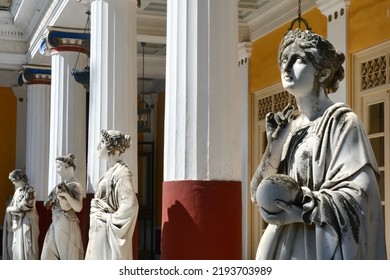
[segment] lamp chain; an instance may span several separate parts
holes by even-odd
[[[298,0],[298,17],[301,18],[301,0]]]
[[[90,23],[90,17],[91,13],[89,9],[86,11],[87,17],[87,19],[86,24],[84,30],[84,34],[86,34],[89,29]],[[76,58],[75,67],[73,68],[77,69],[77,66],[80,54],[80,50],[77,55],[77,60]],[[88,48],[89,42],[88,43],[89,39],[86,43],[86,47]]]
[[[301,12],[301,0],[298,0],[298,17],[296,18],[292,21],[290,26],[288,30],[292,30],[295,23],[298,22],[298,26],[299,30],[301,27],[301,23],[303,23],[306,27],[307,30],[311,30],[311,26],[310,28],[308,21],[303,18],[302,19]]]

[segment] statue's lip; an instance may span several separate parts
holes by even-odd
[[[290,81],[293,80],[293,77],[290,75],[286,73],[284,74],[283,75],[283,79],[286,80]]]

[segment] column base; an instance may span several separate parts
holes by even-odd
[[[162,220],[161,259],[198,259],[242,259],[242,213],[241,190],[241,182],[233,181],[195,181],[171,181],[163,183]]]

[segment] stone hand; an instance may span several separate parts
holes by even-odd
[[[107,215],[109,215],[105,212],[100,212],[95,214],[97,219],[102,220],[100,221],[106,222],[107,220]]]
[[[281,133],[285,127],[289,124],[291,119],[293,115],[294,106],[290,104],[288,104],[283,110],[282,112],[272,113],[273,112],[268,113],[266,117],[267,131],[267,137],[269,142],[275,139],[278,139],[281,134]]]
[[[262,208],[259,209],[260,212],[262,217],[263,217],[264,221],[270,224],[281,225],[289,224],[299,222],[303,222],[302,216],[303,212],[302,208],[296,205],[291,204],[287,204],[280,200],[275,200],[275,205],[283,211],[279,213],[270,213],[265,210]]]

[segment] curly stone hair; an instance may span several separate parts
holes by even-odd
[[[72,154],[70,154],[66,156],[61,156],[56,158],[56,161],[59,161],[64,163],[68,165],[69,166],[74,167],[72,168],[76,169],[75,160],[75,156]]]
[[[119,155],[120,154],[124,153],[126,149],[130,147],[131,139],[131,137],[120,132],[121,131],[114,130],[110,130],[108,131],[104,129],[101,132],[101,137],[103,140],[109,153],[109,154],[113,154],[117,151],[119,151]]]
[[[286,51],[288,52],[295,51],[293,47],[297,47],[305,52],[305,53],[318,71],[325,69],[329,69],[331,73],[328,78],[323,81],[322,84],[326,93],[332,93],[336,92],[339,86],[339,82],[343,80],[345,75],[343,66],[342,65],[345,60],[345,55],[341,52],[337,51],[331,43],[324,37],[307,30],[302,31],[298,28],[293,31],[289,31],[285,36],[282,41],[279,48],[279,66],[281,66],[283,53]]]
[[[28,178],[26,174],[20,169],[16,169],[9,173],[9,180],[14,181],[22,181],[26,183],[27,185],[28,181]]]

